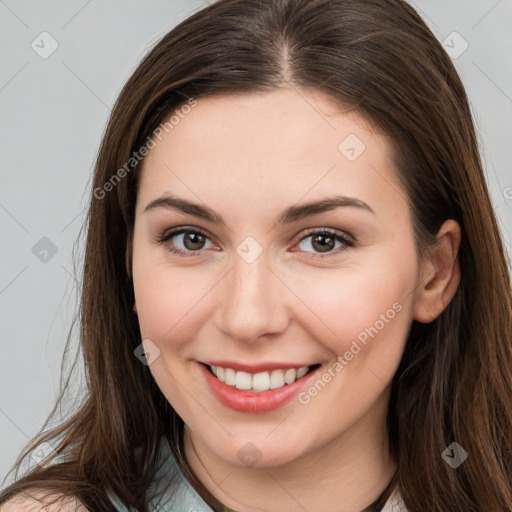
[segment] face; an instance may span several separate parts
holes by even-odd
[[[377,411],[385,410],[389,395],[389,386],[399,364],[412,318],[420,272],[406,195],[398,182],[388,139],[374,132],[358,113],[343,110],[320,92],[285,89],[266,94],[232,95],[201,99],[155,144],[144,161],[137,200],[133,247],[133,282],[141,334],[150,357],[150,370],[161,390],[184,421],[196,442],[223,461],[240,465],[257,456],[260,465],[284,464],[342,438]]]

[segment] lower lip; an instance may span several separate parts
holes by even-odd
[[[213,393],[222,404],[238,412],[259,414],[273,411],[283,406],[299,394],[302,388],[304,388],[317,372],[318,367],[293,383],[289,384],[277,389],[260,392],[255,392],[239,390],[222,382],[213,375],[208,367],[200,362],[200,366],[209,387]]]

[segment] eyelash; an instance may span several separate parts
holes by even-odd
[[[334,239],[343,243],[345,247],[330,251],[326,254],[318,253],[314,253],[313,259],[321,259],[334,256],[345,250],[355,247],[355,241],[350,237],[333,229],[327,228],[318,229],[314,227],[313,229],[307,230],[303,237],[298,240],[296,244],[298,244],[312,235],[327,235]],[[206,232],[199,228],[180,227],[164,233],[156,239],[156,243],[160,244],[164,244],[177,235],[185,233],[191,233],[198,234],[208,239],[209,238]],[[172,254],[176,254],[180,257],[192,257],[199,254],[204,250],[192,251],[183,251],[174,247],[168,249]]]

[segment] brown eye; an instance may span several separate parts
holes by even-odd
[[[326,256],[335,255],[342,251],[355,245],[354,241],[344,234],[336,231],[324,230],[311,231],[299,241],[299,249],[305,252],[312,252],[318,254],[318,257],[322,257],[325,253]],[[314,251],[308,250],[310,247]]]
[[[175,254],[182,256],[193,256],[205,249],[213,246],[213,245],[209,238],[204,234],[196,229],[179,228],[170,231],[158,239],[158,243],[164,244],[168,250]],[[206,246],[209,241],[210,246]]]
[[[335,244],[335,239],[331,236],[326,236],[322,234],[317,235],[313,236],[311,244],[316,249],[320,252],[326,252],[334,248]]]
[[[182,242],[185,247],[190,250],[198,250],[202,249],[204,245],[206,240],[204,236],[198,233],[194,232],[185,232]]]

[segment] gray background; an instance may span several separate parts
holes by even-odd
[[[76,303],[76,288],[71,251],[83,220],[92,167],[109,112],[122,86],[148,48],[173,26],[206,4],[206,0],[101,1],[96,0],[46,1],[0,0],[0,229],[1,237],[0,268],[0,330],[2,353],[0,363],[0,481],[4,477],[25,443],[38,431],[50,410],[58,391],[62,352]],[[508,247],[511,239],[512,213],[512,56],[512,2],[508,0],[458,0],[415,0],[415,5],[440,41],[445,41],[469,94],[481,143],[490,190]],[[56,43],[58,47],[50,56],[46,55]]]

